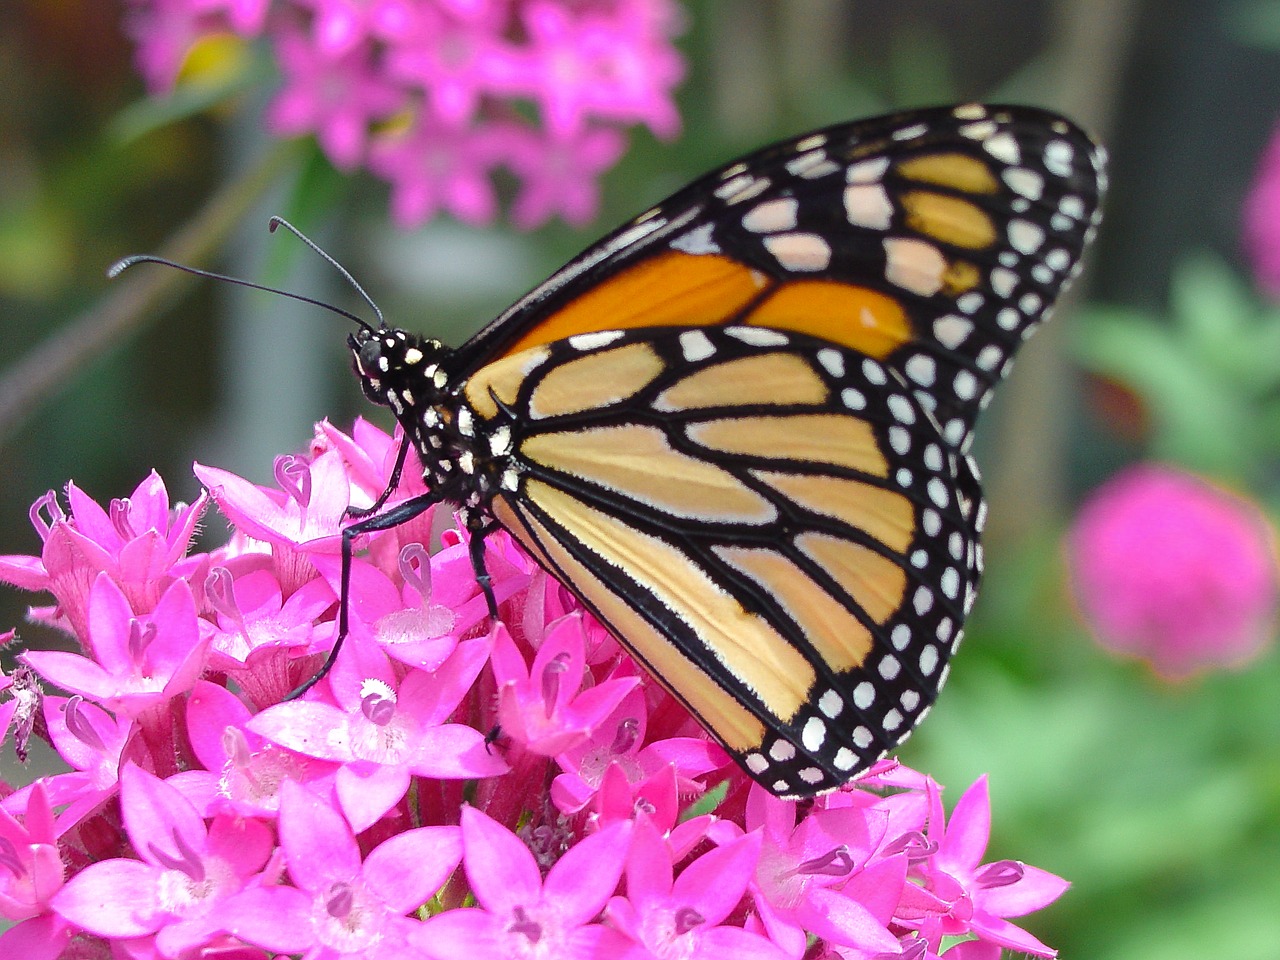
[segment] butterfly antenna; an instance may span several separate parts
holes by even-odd
[[[271,216],[269,223],[269,231],[274,233],[277,227],[283,226],[339,272],[350,285],[370,307],[377,317],[381,329],[386,329],[386,322],[380,309],[371,297],[347,269],[301,231],[284,218],[277,216]]]
[[[155,255],[142,254],[129,256],[117,261],[107,271],[108,278],[113,279],[128,268],[138,263],[153,263],[173,268],[194,275],[274,294],[297,301],[320,307],[350,320],[365,330],[372,332],[372,327],[364,320],[358,316],[337,306],[303,295],[239,278],[197,268]],[[381,322],[381,312],[377,314]]]

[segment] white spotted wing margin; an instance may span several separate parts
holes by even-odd
[[[645,666],[694,713],[752,776],[780,797],[810,796],[843,785],[904,739],[935,699],[980,579],[980,494],[971,463],[941,440],[937,425],[896,371],[849,350],[812,338],[753,326],[700,329],[648,328],[559,341],[479,372],[467,393],[502,399],[476,409],[484,431],[510,437],[501,488],[489,504],[494,517],[586,605]]]

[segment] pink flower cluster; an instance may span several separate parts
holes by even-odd
[[[1273,532],[1258,507],[1195,476],[1168,466],[1144,463],[1122,472],[1094,492],[1079,513],[1067,544],[1073,591],[1083,617],[1106,648],[1147,660],[1158,674],[1170,679],[1182,679],[1207,668],[1240,665],[1257,656],[1274,637],[1280,589]]]
[[[910,960],[996,960],[1003,946],[1043,958],[1054,952],[1010,921],[1056,900],[1065,881],[1017,861],[982,862],[991,824],[986,780],[970,787],[948,817],[932,779],[886,761],[855,785],[808,803],[781,802],[750,782],[662,687],[643,674],[608,634],[502,532],[484,543],[501,622],[491,624],[460,533],[431,513],[362,541],[352,577],[352,632],[332,671],[298,700],[285,697],[317,668],[334,637],[340,571],[338,531],[346,510],[370,504],[389,481],[397,439],[360,420],[350,435],[321,423],[306,455],[279,458],[274,486],[263,488],[216,468],[195,467],[206,490],[193,505],[173,507],[156,475],[105,509],[69,483],[64,508],[51,492],[31,509],[44,546],[40,556],[0,556],[0,579],[57,599],[31,616],[73,637],[79,652],[27,651],[13,676],[1,679],[0,723],[23,750],[35,736],[47,738],[69,769],[7,793],[0,805],[0,915],[14,925],[0,936],[0,956],[47,960],[62,956],[263,960],[272,955],[379,960],[688,958]],[[235,526],[229,544],[204,553],[188,549],[209,498]],[[399,495],[422,492],[408,480]]]
[[[499,209],[492,174],[502,167],[521,184],[510,211],[516,225],[529,229],[557,215],[576,226],[591,219],[598,204],[597,180],[626,150],[621,126],[644,124],[660,137],[674,136],[680,124],[671,93],[683,76],[683,63],[670,42],[681,23],[675,0],[228,0],[132,0],[126,27],[137,44],[137,64],[154,94],[171,90],[196,44],[215,36],[266,37],[284,82],[269,108],[269,128],[283,138],[312,133],[335,166],[347,172],[364,165],[391,184],[393,216],[404,226],[420,225],[442,210],[469,224],[488,223]],[[536,108],[540,126],[523,119],[525,102]]]

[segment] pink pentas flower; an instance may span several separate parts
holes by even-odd
[[[0,808],[0,875],[0,916],[12,923],[42,915],[48,908],[48,900],[62,887],[66,870],[58,852],[53,810],[43,785],[38,780],[27,796],[27,802],[18,813],[22,821]]]
[[[1079,512],[1067,541],[1072,589],[1081,614],[1104,647],[1144,659],[1162,676],[1179,680],[1206,668],[1242,665],[1255,657],[1274,635],[1278,593],[1273,534],[1268,522],[1256,506],[1194,475],[1166,466],[1152,464],[1133,467],[1114,477],[1091,495]]]
[[[758,861],[762,842],[760,833],[747,834],[709,852],[687,864],[674,879],[670,853],[663,838],[645,817],[636,822],[635,833],[626,868],[626,896],[611,899],[607,913],[611,926],[601,935],[607,955],[634,958],[676,956],[693,960],[733,957],[745,960],[783,960],[789,956],[768,938],[726,921],[738,907]]]
[[[925,888],[949,905],[948,914],[922,925],[922,932],[937,950],[941,937],[974,934],[986,943],[1040,957],[1055,957],[1057,952],[1006,918],[1023,916],[1054,902],[1068,887],[1066,880],[1035,867],[1011,860],[982,863],[990,835],[991,812],[987,780],[984,775],[961,797],[947,823],[937,788],[931,788],[932,810],[926,835],[937,845],[936,851],[919,865]]]
[[[567,814],[575,813],[587,806],[602,787],[607,773],[614,771],[621,774],[637,799],[653,775],[669,769],[676,778],[677,789],[687,797],[701,792],[700,777],[733,763],[719,746],[702,737],[679,737],[651,738],[647,735],[649,714],[643,687],[638,686],[626,694],[606,718],[593,724],[586,737],[578,740],[555,757],[563,772],[552,782],[551,797],[561,811]]]
[[[99,574],[106,572],[125,594],[134,613],[149,613],[175,578],[194,573],[201,559],[184,560],[207,500],[204,494],[189,506],[181,505],[172,510],[163,480],[153,472],[128,497],[113,500],[106,511],[70,481],[65,489],[71,516],[65,515],[52,491],[37,500],[30,511],[31,521],[45,543],[41,557],[0,556],[0,580],[27,590],[47,590],[57,598],[61,616],[65,617],[75,635],[82,637],[87,633],[89,591]]]
[[[217,817],[208,829],[196,811],[175,789],[133,765],[127,765],[121,775],[121,814],[134,852],[139,859],[110,859],[95,863],[74,876],[53,899],[52,908],[66,920],[87,931],[112,940],[154,936],[161,955],[175,958],[205,943],[221,932],[230,916],[222,910],[228,897],[243,890],[266,865],[272,846],[270,831],[257,821],[236,817]]]
[[[59,820],[59,832],[65,832],[95,811],[116,792],[121,758],[135,724],[126,718],[114,718],[96,704],[88,703],[79,695],[68,698],[44,696],[43,715],[51,742],[60,757],[72,768],[72,772],[51,775],[41,781],[51,803],[62,808]],[[12,814],[24,808],[32,787],[28,786],[13,793],[3,801],[2,808]]]
[[[669,93],[682,76],[683,64],[667,46],[655,42],[654,19],[645,15],[644,4],[626,4],[617,12],[590,6],[580,10],[549,0],[531,0],[521,5],[522,18],[530,43],[498,79],[504,90],[536,97],[550,134],[559,138],[577,135],[590,118],[622,119],[628,122],[647,122],[659,136],[675,135],[679,121],[670,106]]]
[[[512,220],[521,229],[534,229],[557,215],[570,225],[581,226],[590,221],[599,205],[598,176],[617,162],[625,151],[626,137],[613,128],[603,127],[584,129],[571,136],[548,136],[540,131],[513,127],[507,143],[509,165],[519,178],[521,185],[512,209]]]
[[[425,5],[414,0],[296,0],[297,4],[312,10],[311,25],[312,41],[318,51],[331,60],[337,60],[349,54],[357,47],[370,45],[372,41],[390,39],[408,32],[414,32]]]
[[[632,831],[629,823],[614,824],[575,843],[543,877],[528,846],[510,830],[473,808],[463,807],[461,814],[464,861],[467,877],[480,909],[451,910],[435,917],[414,933],[414,942],[427,956],[444,960],[465,956],[481,960],[535,960],[614,955],[598,952],[605,929],[594,921],[615,889],[625,864]]]
[[[425,95],[431,113],[445,125],[457,127],[471,124],[492,81],[495,64],[509,56],[510,42],[504,37],[504,22],[493,16],[462,19],[422,3],[413,31],[398,36],[388,45],[385,66],[389,74]]]
[[[50,909],[50,902],[63,886],[66,870],[58,846],[54,814],[43,786],[38,782],[28,794],[25,809],[18,811],[21,821],[0,808],[0,917],[12,925],[0,935],[0,955],[35,960],[56,960],[74,932],[74,927]]]
[[[241,533],[269,547],[274,572],[285,593],[291,593],[315,577],[315,569],[308,554],[336,554],[340,548],[339,525],[349,504],[350,488],[340,456],[335,452],[327,452],[310,461],[290,455],[277,458],[274,469],[278,490],[260,487],[226,471],[196,464],[193,469],[223,513]]]
[[[808,931],[832,943],[859,948],[870,954],[894,951],[897,939],[888,929],[907,881],[907,858],[902,855],[867,866],[883,842],[888,825],[888,813],[871,808],[843,807],[816,810],[797,823],[795,805],[772,797],[755,784],[748,799],[745,824],[748,829],[761,828],[764,843],[753,886],[756,903],[775,938],[781,938],[783,928],[788,928],[790,941],[802,943]],[[867,871],[873,874],[872,882],[864,883],[870,896],[854,897],[844,891],[848,884]]]
[[[92,657],[54,650],[26,652],[22,659],[46,679],[68,691],[79,694],[127,716],[137,716],[189,690],[203,669],[208,633],[202,634],[189,585],[178,579],[168,589],[149,616],[135,617],[124,594],[104,572],[96,579],[89,600],[90,626],[88,642]]]
[[[227,929],[248,942],[273,951],[311,956],[376,960],[416,960],[420,956],[408,943],[421,923],[405,916],[430,898],[455,869],[463,853],[458,827],[443,825],[404,830],[375,847],[362,860],[359,846],[342,814],[327,801],[295,783],[285,783],[282,790],[279,833],[293,886],[260,886],[247,889],[226,905]]]
[[[584,634],[580,615],[561,619],[549,626],[531,665],[527,664],[505,627],[500,624],[495,627],[492,658],[498,696],[498,721],[504,733],[525,749],[545,756],[553,756],[586,739],[591,729],[606,718],[639,681],[635,676],[612,678],[583,690],[585,671]]]
[[[300,653],[323,651],[333,641],[334,625],[326,615],[338,598],[327,581],[319,578],[306,582],[285,599],[284,590],[272,569],[231,560],[229,566],[214,565],[205,581],[206,616],[217,623],[210,633],[209,668],[233,675],[254,701],[263,704],[279,700],[299,683],[288,667]],[[274,669],[265,666],[268,659],[274,660]],[[241,571],[238,576],[232,572],[232,566]]]
[[[497,197],[489,176],[505,149],[501,130],[473,131],[452,127],[431,114],[422,113],[410,128],[387,131],[374,136],[369,159],[370,169],[392,184],[391,211],[396,222],[403,227],[416,227],[430,220],[440,211],[448,212],[462,222],[474,225],[488,224],[497,215]]]
[[[442,779],[463,779],[494,776],[507,771],[507,763],[486,749],[484,734],[467,725],[446,722],[487,661],[489,643],[479,638],[459,645],[449,660],[434,672],[412,671],[400,681],[387,658],[376,647],[354,644],[344,650],[327,679],[335,701],[297,700],[272,706],[250,720],[248,729],[298,753],[341,764],[336,781],[337,795],[349,822],[358,830],[366,829],[390,810],[404,796],[414,775]]]
[[[277,54],[285,84],[268,109],[267,119],[271,130],[281,136],[296,136],[312,132],[335,167],[350,172],[363,160],[371,125],[389,117],[406,105],[407,92],[384,80],[372,59],[372,51],[364,46],[355,47],[336,58],[317,48],[311,40],[296,34],[285,34],[277,39]]]
[[[124,29],[136,45],[135,62],[152,95],[166,94],[172,91],[188,53],[198,40],[229,25],[223,18],[210,15],[190,0],[137,0],[129,5],[124,18]]]
[[[630,784],[620,765],[615,764],[607,770],[600,789],[594,798],[598,823],[603,824],[631,821],[642,813],[665,838],[673,863],[683,860],[717,823],[719,819],[710,813],[681,820],[682,806],[675,765],[671,764],[662,767],[650,777],[638,785]]]
[[[1252,264],[1256,281],[1259,288],[1273,298],[1280,299],[1280,127],[1276,128],[1259,159],[1254,179],[1243,206],[1243,246]]]
[[[289,781],[329,791],[339,764],[313,758],[279,746],[247,728],[252,715],[248,707],[229,690],[213,682],[199,681],[187,701],[186,730],[199,768],[177,773],[166,781],[180,791],[206,818],[222,813],[273,820],[279,809],[281,784]]]
[[[326,420],[317,424],[311,444],[313,458],[331,449],[337,451],[341,457],[351,484],[351,506],[362,509],[369,507],[387,487],[402,443],[403,435],[399,427],[390,434],[363,418],[358,416],[349,435]],[[421,465],[415,451],[409,449],[399,485],[389,503],[394,504],[426,493]]]

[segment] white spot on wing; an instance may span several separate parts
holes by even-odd
[[[890,237],[883,240],[886,259],[886,279],[895,285],[922,296],[931,296],[940,290],[947,265],[944,256],[932,243],[916,238],[902,238]]]
[[[789,233],[765,237],[763,243],[768,250],[785,269],[797,272],[814,272],[824,270],[830,264],[831,248],[821,236],[811,233]]]
[[[888,157],[880,157],[872,159],[861,161],[848,167],[846,173],[846,179],[848,183],[857,183],[866,184],[879,182],[888,166],[889,162]]]
[[[678,237],[671,242],[670,247],[692,255],[716,254],[722,251],[713,238],[714,224],[708,222]]]
[[[876,184],[851,184],[844,190],[844,205],[847,219],[852,225],[872,229],[883,230],[889,227],[893,212],[893,206],[883,186]]]
[[[964,343],[973,330],[973,323],[966,318],[952,314],[947,314],[934,321],[933,328],[934,336],[944,347],[954,350]]]
[[[608,345],[623,337],[625,332],[619,330],[605,330],[573,335],[567,339],[571,347],[580,351],[591,351]]]
[[[981,142],[983,146],[994,158],[1012,166],[1018,166],[1021,162],[1021,153],[1017,142],[1009,132],[1005,131],[988,137]]]
[[[691,330],[680,333],[679,340],[682,352],[686,360],[690,362],[696,362],[706,359],[715,353],[715,348],[705,333],[700,330]]]
[[[766,233],[795,229],[797,222],[798,201],[792,197],[786,197],[766,201],[757,205],[742,217],[742,226],[751,232]]]

